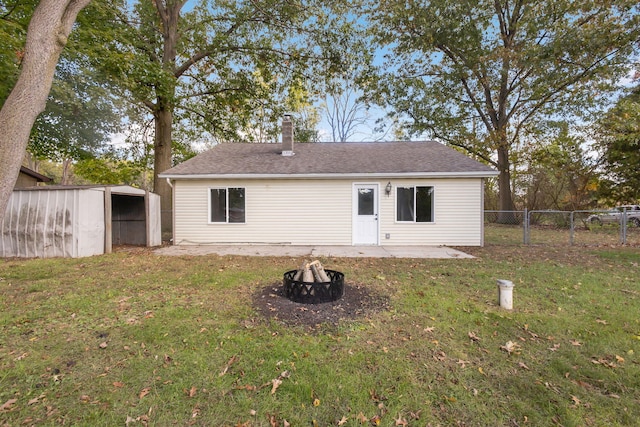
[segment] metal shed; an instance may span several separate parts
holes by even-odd
[[[0,225],[2,232],[0,243],[0,257],[82,257],[110,253],[113,245],[130,245],[161,246],[160,211],[160,197],[156,194],[129,186],[105,185],[88,185],[86,186],[53,186],[22,188],[14,190],[9,201],[4,219]]]

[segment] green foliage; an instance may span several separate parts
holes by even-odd
[[[636,203],[640,200],[640,142],[640,87],[636,87],[632,92],[620,99],[612,109],[608,111],[599,123],[599,137],[598,144],[601,154],[601,160],[605,178],[600,189],[603,198],[613,204]]]
[[[74,164],[74,173],[92,183],[109,184],[126,184],[128,185],[135,184],[139,178],[145,171],[141,166],[129,161],[112,159],[103,156],[98,158],[94,157],[81,160]]]
[[[486,0],[411,2],[389,1],[370,2],[371,29],[378,44],[386,49],[386,61],[370,81],[374,100],[393,109],[396,115],[408,121],[413,134],[426,135],[462,148],[500,170],[501,209],[512,209],[509,175],[512,171],[511,154],[541,131],[538,125],[551,116],[572,119],[605,102],[614,82],[626,73],[629,59],[635,51],[640,33],[638,2],[634,0],[598,1],[517,1],[509,2]]]
[[[261,1],[213,2],[202,1],[190,4],[190,8],[176,9],[176,28],[170,29],[162,23],[157,9],[148,2],[135,2],[131,13],[121,12],[126,19],[117,29],[118,38],[106,42],[104,49],[110,53],[101,60],[103,69],[116,79],[136,102],[146,106],[151,114],[168,107],[174,114],[174,131],[178,134],[207,134],[216,141],[241,141],[256,138],[252,131],[256,121],[267,120],[274,126],[264,126],[265,132],[273,138],[277,124],[285,111],[289,92],[294,91],[303,72],[309,68],[311,60],[329,62],[325,55],[317,50],[320,37],[313,33],[327,21],[328,10],[313,2],[306,4],[268,0]],[[175,30],[176,38],[174,50],[170,50],[167,34]],[[161,5],[170,9],[174,7],[170,1]]]
[[[0,2],[0,106],[4,105],[4,101],[13,87],[18,76],[20,64],[22,58],[28,23],[32,13],[39,1],[33,0],[9,0]]]
[[[56,161],[83,159],[99,151],[119,127],[120,118],[117,114],[116,100],[112,96],[108,88],[79,58],[61,60],[56,71],[56,75],[45,111],[38,118],[32,130],[32,135],[29,142],[28,150],[35,158]]]
[[[587,209],[592,207],[598,185],[598,177],[596,161],[592,159],[585,148],[586,144],[582,137],[570,134],[569,127],[565,122],[555,123],[551,122],[545,135],[555,130],[555,135],[549,143],[540,142],[530,150],[527,157],[528,171],[517,174],[517,187],[525,189],[524,200],[520,204],[530,210],[552,209],[570,211]]]

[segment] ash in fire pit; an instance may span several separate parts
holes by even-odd
[[[288,299],[295,302],[309,304],[315,304],[335,301],[343,296],[344,288],[344,274],[340,272],[332,270],[325,270],[319,261],[313,261],[312,263],[304,264],[297,270],[292,270],[285,273],[283,278],[284,294]]]

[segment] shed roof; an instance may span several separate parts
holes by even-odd
[[[25,174],[35,179],[39,182],[51,182],[52,178],[49,177],[41,174],[35,171],[24,166],[20,166],[20,172]]]
[[[495,170],[453,149],[435,141],[419,142],[315,143],[295,144],[293,156],[282,156],[282,144],[263,144],[231,143],[221,144],[160,174],[164,178],[178,179],[243,177],[248,178],[285,178],[316,177],[337,178],[347,176],[413,176],[486,177],[498,175]]]
[[[46,191],[61,191],[84,190],[91,190],[104,192],[106,188],[110,188],[112,194],[135,195],[145,195],[146,191],[141,189],[126,185],[93,184],[75,185],[59,185],[35,186],[15,189],[14,191],[37,191],[41,192]]]

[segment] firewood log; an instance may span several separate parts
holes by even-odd
[[[308,265],[307,265],[303,271],[303,282],[311,283],[314,282],[314,277],[312,272]]]
[[[330,282],[330,280],[323,268],[322,264],[318,261],[316,260],[309,264],[311,268],[316,282]]]
[[[304,261],[299,268],[294,276],[294,281],[302,281],[303,275],[307,264],[306,261]]]

